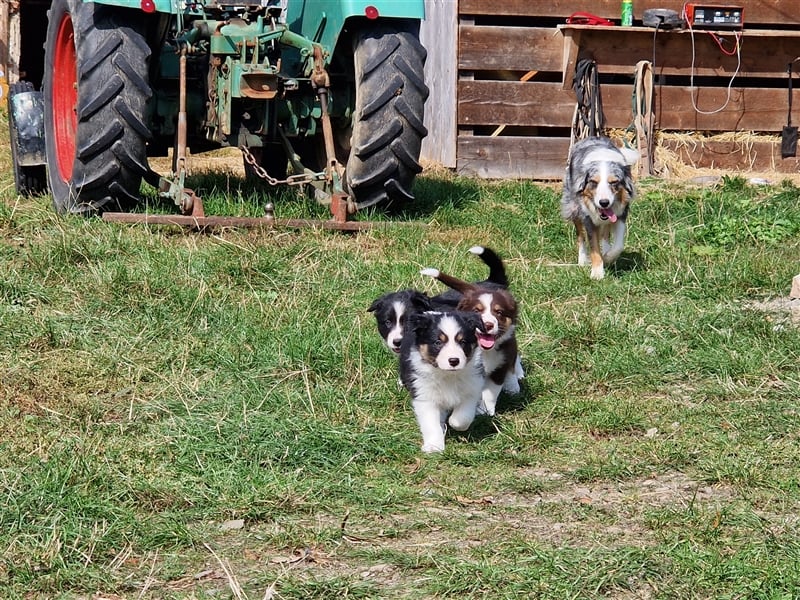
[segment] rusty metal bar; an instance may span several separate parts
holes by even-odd
[[[382,227],[388,227],[391,223],[330,220],[292,219],[280,219],[265,217],[238,217],[173,215],[106,212],[101,216],[104,221],[116,223],[166,225],[185,227],[198,230],[213,228],[318,228],[341,231],[364,231]]]

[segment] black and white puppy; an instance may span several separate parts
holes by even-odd
[[[394,353],[399,353],[406,321],[409,315],[430,310],[454,310],[461,298],[461,292],[450,290],[431,298],[422,292],[411,289],[407,289],[385,294],[376,299],[367,310],[374,313],[378,330],[387,348]],[[479,282],[481,286],[507,288],[508,282],[504,265],[501,259],[493,250],[480,246],[473,246],[470,251],[481,259],[489,268],[489,275],[485,281]]]
[[[459,431],[466,430],[474,420],[481,398],[484,376],[477,334],[484,327],[478,316],[472,313],[431,311],[409,315],[400,353],[400,377],[404,386],[411,394],[413,410],[422,436],[422,451],[428,453],[443,451],[445,446],[445,433],[448,425]]]
[[[604,265],[610,265],[619,257],[624,248],[630,202],[636,196],[631,167],[640,157],[636,150],[616,147],[608,137],[592,137],[581,140],[573,146],[566,170],[561,203],[561,214],[564,219],[573,223],[577,233],[578,264],[582,266],[591,265],[590,278],[598,280],[604,277]]]
[[[477,337],[481,350],[485,376],[478,413],[491,416],[495,415],[497,400],[502,389],[514,395],[520,391],[519,380],[525,376],[519,357],[515,333],[518,314],[518,304],[512,294],[506,288],[490,287],[469,283],[443,273],[436,269],[423,269],[421,273],[435,278],[462,294],[456,310],[469,312],[480,318],[482,325]]]
[[[411,289],[407,289],[385,294],[375,300],[367,310],[374,313],[378,330],[387,348],[394,353],[399,354],[407,321],[410,315],[427,311],[433,308],[430,297],[419,291]]]

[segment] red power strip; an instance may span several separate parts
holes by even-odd
[[[691,28],[732,29],[742,29],[744,24],[744,8],[740,6],[706,4],[686,3],[684,17]]]

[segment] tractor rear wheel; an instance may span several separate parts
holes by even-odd
[[[44,114],[45,144],[49,183],[55,208],[60,213],[94,214],[109,210],[130,210],[137,202],[142,177],[147,171],[146,142],[151,135],[146,119],[146,104],[152,93],[149,83],[148,64],[151,51],[146,41],[142,12],[75,0],[53,0],[48,15],[48,25],[45,45]]]
[[[428,134],[423,122],[425,101],[429,92],[424,82],[423,69],[427,52],[419,41],[417,21],[398,25],[387,23],[364,29],[354,36],[355,109],[352,127],[351,151],[346,164],[345,180],[352,199],[358,208],[381,204],[389,206],[413,200],[411,190],[415,176],[423,169],[418,162],[422,139]]]

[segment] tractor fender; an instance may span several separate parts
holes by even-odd
[[[311,14],[312,18],[324,14],[336,24],[337,20],[340,24],[350,17],[369,16],[375,10],[380,17],[425,19],[424,0],[331,0],[318,0],[313,3],[313,11],[308,8],[311,3],[298,0],[293,0],[288,2],[276,2],[276,4],[288,4],[288,13],[296,16],[290,20],[295,20],[298,15]],[[176,0],[81,0],[86,3],[92,1],[96,3],[145,10],[145,4],[153,6],[155,12],[176,14],[180,11],[180,3]]]
[[[109,5],[142,10],[148,12],[170,13],[174,14],[179,12],[179,2],[176,0],[81,0],[85,3],[91,2],[98,4]],[[147,11],[144,7],[152,5],[152,10]]]
[[[305,38],[318,42],[327,52],[332,52],[348,21],[363,20],[369,22],[375,22],[392,19],[415,20],[419,21],[425,18],[424,0],[316,0],[312,2],[304,2],[297,0],[289,0],[285,16],[285,22],[291,31]]]
[[[11,134],[16,144],[16,159],[19,166],[25,167],[45,164],[44,129],[44,104],[42,92],[38,91],[27,91],[20,93],[13,93],[9,98],[10,122],[12,126]]]

